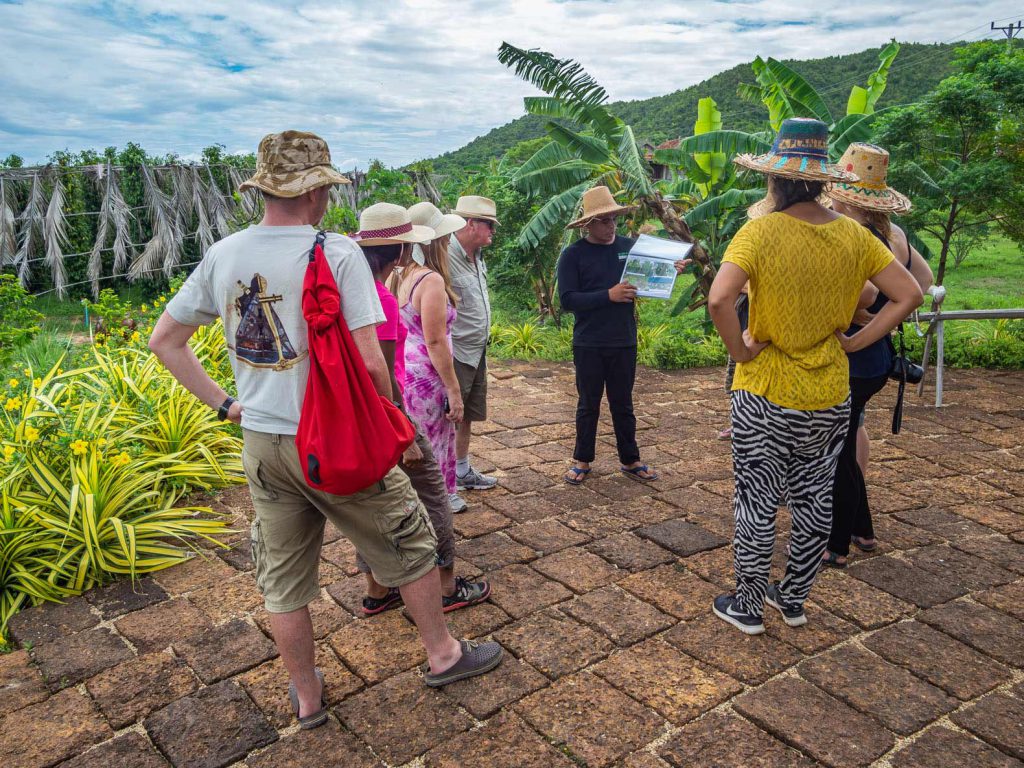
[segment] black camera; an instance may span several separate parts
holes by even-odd
[[[906,381],[910,384],[918,384],[924,378],[924,370],[922,366],[910,361],[907,357],[896,355],[893,359],[892,365],[888,375],[890,379],[900,381],[905,371]]]

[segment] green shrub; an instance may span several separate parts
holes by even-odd
[[[33,299],[25,290],[13,274],[0,274],[0,363],[6,363],[11,357],[17,347],[28,342],[40,329],[39,325],[44,316],[33,308]]]
[[[1012,320],[996,320],[992,321],[950,321],[945,324],[944,364],[950,368],[1024,369],[1024,322]],[[916,362],[920,362],[923,354],[923,341],[908,327],[904,335],[909,357]],[[933,338],[928,363],[933,366],[937,360],[937,346]]]
[[[27,343],[22,345],[16,350],[13,361],[15,368],[26,368],[36,371],[49,371],[60,363],[65,363],[66,367],[72,367],[68,362],[77,353],[68,335],[49,330],[43,330]]]

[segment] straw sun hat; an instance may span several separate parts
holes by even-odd
[[[746,154],[738,156],[732,161],[742,167],[762,173],[787,178],[826,182],[856,182],[858,178],[855,173],[828,162],[828,127],[819,120],[803,118],[791,118],[783,121],[770,152],[757,156]]]
[[[496,205],[493,199],[481,196],[462,196],[458,200],[453,213],[467,219],[478,219],[490,221],[497,226],[499,222],[496,216]]]
[[[365,246],[427,242],[435,238],[435,232],[430,227],[413,224],[408,211],[402,206],[382,202],[368,207],[362,213],[359,220],[360,230],[352,236],[361,246]]]
[[[582,211],[580,216],[568,224],[566,228],[578,228],[583,226],[593,219],[610,215],[622,215],[633,210],[634,206],[622,206],[617,203],[608,187],[602,185],[593,187],[582,195]]]
[[[240,189],[258,189],[276,197],[294,198],[322,186],[352,183],[347,178],[332,167],[328,145],[322,138],[312,133],[292,130],[266,135],[259,144],[256,173],[240,185]]]
[[[833,200],[861,208],[899,214],[910,210],[911,202],[906,196],[887,186],[886,177],[889,160],[889,153],[880,147],[865,143],[853,143],[846,150],[839,162],[841,168],[853,173],[860,178],[858,182],[836,182],[828,193]]]
[[[466,219],[457,214],[444,214],[434,205],[427,201],[422,201],[407,209],[413,225],[423,225],[433,230],[436,238],[451,234],[465,227],[467,223]]]

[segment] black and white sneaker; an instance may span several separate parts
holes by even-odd
[[[713,611],[718,617],[731,624],[738,629],[748,635],[762,634],[765,630],[762,617],[741,610],[737,605],[738,599],[735,593],[728,593],[718,596],[713,603]]]
[[[795,607],[786,602],[779,594],[778,589],[778,583],[773,583],[768,586],[765,599],[766,604],[777,609],[781,614],[786,624],[791,627],[796,627],[801,626],[807,623],[807,617],[802,607]]]

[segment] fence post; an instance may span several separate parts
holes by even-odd
[[[942,406],[943,386],[944,354],[944,321],[938,318],[936,333],[937,333],[936,350],[937,355],[936,372],[936,398],[935,407],[938,408]]]

